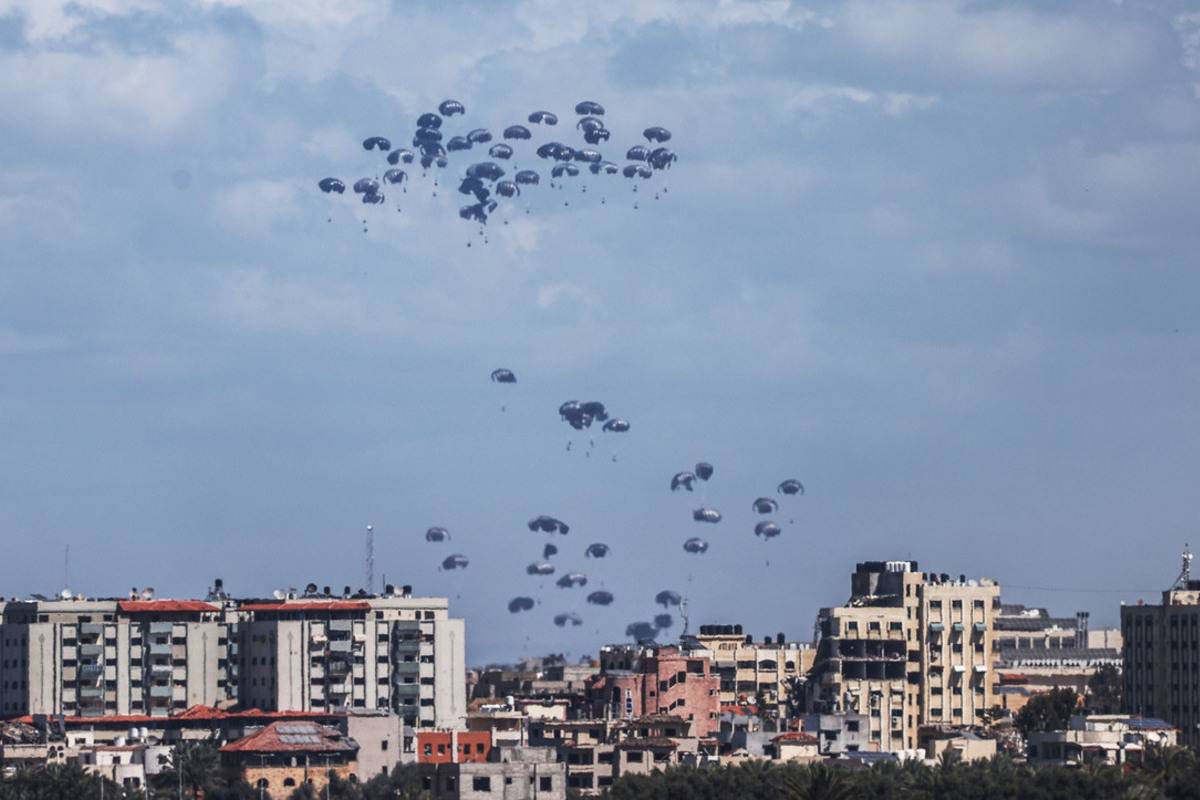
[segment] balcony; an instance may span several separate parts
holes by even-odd
[[[96,644],[84,644],[79,647],[79,654],[80,658],[96,659],[102,656],[104,652],[104,645]]]
[[[169,685],[154,685],[150,687],[150,696],[153,698],[172,698],[172,687]]]
[[[168,640],[163,642],[151,642],[147,649],[151,656],[170,656],[172,653],[172,647]]]
[[[334,639],[329,642],[328,649],[330,653],[343,654],[351,653],[353,649],[353,642],[348,639]]]

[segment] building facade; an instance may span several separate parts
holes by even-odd
[[[770,712],[779,717],[786,716],[788,701],[797,682],[812,667],[815,651],[809,643],[787,642],[783,634],[757,641],[751,636],[743,634],[741,625],[702,625],[696,640],[702,648],[709,651],[720,682],[719,694],[722,705],[762,700],[771,708],[758,710],[760,714]]]
[[[714,737],[719,727],[720,699],[720,682],[706,653],[686,651],[676,646],[642,648],[620,645],[601,648],[601,673],[593,678],[589,684],[588,695],[593,715],[600,718],[625,719],[655,715],[670,715],[686,719],[692,726],[693,735],[702,738]]]
[[[1200,744],[1200,625],[1200,581],[1186,579],[1174,588],[1163,593],[1161,605],[1127,605],[1121,607],[1123,650],[1124,701],[1128,712],[1139,716],[1164,719],[1180,730],[1180,744],[1193,747]]]
[[[851,578],[851,598],[847,606],[822,609],[818,618],[820,636],[815,661],[807,683],[809,710],[820,712],[853,712],[868,716],[870,742],[881,751],[915,750],[919,726],[932,724],[977,725],[991,706],[995,674],[992,657],[995,606],[1000,586],[990,579],[973,580],[920,572],[916,561],[860,562]]]
[[[447,599],[414,597],[406,589],[378,595],[336,598],[311,592],[276,600],[235,601],[218,592],[208,600],[153,600],[136,595],[127,600],[73,598],[0,602],[0,718],[34,714],[94,717],[121,715],[172,716],[194,706],[258,708],[267,711],[384,711],[394,713],[412,728],[461,728],[466,712],[464,622],[449,617]]]

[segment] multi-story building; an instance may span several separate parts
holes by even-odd
[[[248,616],[243,626],[243,703],[268,710],[391,709],[415,728],[461,728],[466,712],[463,620],[449,618],[447,599],[414,597],[403,591],[339,599],[311,596],[240,604],[239,610]]]
[[[860,562],[851,580],[851,598],[846,606],[822,609],[819,615],[820,641],[807,685],[810,711],[849,711],[867,715],[871,743],[884,751],[916,749],[918,726],[930,724],[975,725],[992,705],[994,606],[1000,587],[990,579],[973,580],[920,572],[915,561]]]
[[[710,652],[715,670],[720,680],[720,698],[722,705],[763,700],[771,708],[758,710],[761,715],[770,711],[777,717],[785,716],[787,703],[799,679],[806,674],[813,664],[815,651],[809,643],[787,642],[783,634],[757,642],[750,635],[743,635],[742,625],[702,625],[696,640],[701,647]]]
[[[96,717],[119,715],[172,716],[194,706],[227,707],[237,705],[269,711],[391,711],[413,728],[461,728],[466,712],[463,620],[449,618],[447,599],[413,597],[408,587],[380,595],[331,596],[311,586],[304,596],[281,595],[281,599],[241,601],[228,598],[218,585],[207,600],[157,600],[134,593],[130,600],[67,597],[57,600],[38,599],[0,603],[0,718],[32,714]]]
[[[719,726],[719,679],[712,669],[712,664],[704,651],[686,651],[677,646],[668,646],[643,648],[624,645],[614,645],[601,648],[601,673],[590,681],[588,690],[592,714],[597,717],[630,718],[658,715],[671,715],[691,722],[694,737],[705,738],[714,736]]]
[[[237,697],[239,615],[220,605],[209,602],[142,599],[104,600],[71,599],[14,601],[0,604],[0,715],[57,714],[92,717],[117,714],[171,715],[194,705],[219,705]]]
[[[1175,587],[1163,592],[1161,605],[1138,604],[1121,606],[1123,649],[1124,699],[1127,711],[1140,716],[1161,718],[1179,729],[1180,744],[1193,747],[1200,745],[1200,581],[1191,579],[1186,569]]]

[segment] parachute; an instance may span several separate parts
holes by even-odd
[[[758,497],[753,504],[753,510],[759,514],[769,514],[778,511],[778,502],[772,498],[766,497]]]
[[[468,132],[466,138],[473,143],[486,143],[492,140],[493,136],[489,131],[483,128],[477,128]]]
[[[391,150],[391,142],[387,138],[380,136],[372,136],[363,140],[362,144],[364,149],[369,151],[375,149],[384,152]]]
[[[592,101],[581,101],[575,107],[575,113],[582,115],[590,115],[603,116],[605,112],[604,107],[599,103]]]
[[[707,507],[703,507],[693,510],[693,517],[694,521],[716,524],[722,520],[722,516],[718,509]]]
[[[583,573],[575,572],[571,572],[563,575],[556,581],[556,585],[561,588],[571,588],[587,586],[587,578]]]
[[[640,145],[636,145],[630,148],[629,148],[626,154],[626,159],[633,161],[646,161],[650,150],[644,146]]]
[[[546,576],[554,574],[556,568],[547,561],[539,561],[527,565],[526,570],[526,574],[534,576]]]
[[[799,480],[793,479],[787,479],[780,483],[778,487],[778,492],[787,495],[794,495],[798,494],[802,495],[806,492],[803,485]]]
[[[515,384],[517,381],[515,374],[511,370],[504,368],[493,370],[490,376],[492,381],[498,383]]]
[[[400,148],[389,153],[387,157],[387,162],[392,165],[397,165],[402,162],[405,163],[413,163],[415,155],[412,151],[404,148]]]
[[[649,141],[658,143],[662,143],[671,139],[671,132],[663,127],[655,126],[647,128],[643,131],[643,136]]]
[[[388,183],[393,184],[400,184],[406,179],[407,175],[403,170],[396,168],[390,168],[383,175],[383,180]]]
[[[569,624],[576,627],[583,624],[582,618],[577,614],[573,612],[559,613],[553,618],[554,624],[559,627],[564,627]]]
[[[372,178],[368,178],[364,177],[355,182],[352,188],[355,193],[364,194],[377,194],[380,188],[380,182]]]
[[[556,178],[560,178],[566,175],[572,177],[578,176],[580,171],[578,167],[570,163],[556,165],[552,168],[551,173],[552,177]]]
[[[430,527],[425,534],[425,541],[433,543],[439,543],[447,541],[451,538],[449,533],[445,528],[439,527]]]
[[[702,554],[706,552],[709,546],[707,541],[699,537],[693,537],[684,542],[683,549],[690,554]]]
[[[467,568],[469,561],[464,555],[458,554],[447,556],[442,562],[442,569],[447,570],[453,570],[461,568]]]
[[[620,166],[610,161],[591,162],[588,167],[589,171],[593,174],[599,174],[602,172],[605,174],[618,174],[620,171]]]
[[[673,626],[673,619],[671,615],[663,613],[655,616],[653,621],[656,628],[660,630],[666,630]]]
[[[591,401],[581,402],[570,400],[560,405],[559,409],[560,417],[576,430],[581,430],[591,427],[593,421],[608,421],[608,413],[604,404],[598,401]]]
[[[585,116],[576,122],[576,127],[586,133],[592,130],[604,129],[604,125],[603,121],[593,116]]]
[[[653,642],[657,634],[657,630],[655,626],[648,622],[641,621],[632,623],[626,626],[626,636],[630,637],[641,643],[646,643]]]
[[[496,190],[497,194],[503,197],[509,198],[520,195],[520,188],[515,182],[509,181],[501,181],[496,184]]]
[[[374,192],[368,192],[363,194],[361,201],[364,204],[382,204],[385,200],[385,196]]]
[[[440,143],[443,139],[443,135],[441,131],[435,128],[418,128],[413,137],[412,142],[412,146],[417,147],[427,144]]]
[[[473,177],[467,177],[462,180],[459,187],[459,192],[463,194],[474,194],[477,200],[482,203],[487,200],[490,195],[490,190],[484,186],[483,182],[479,178]]]
[[[677,491],[682,488],[690,492],[693,491],[694,483],[696,479],[696,475],[691,472],[686,471],[677,473],[672,477],[671,484],[671,491]]]
[[[584,148],[575,151],[573,156],[575,161],[586,163],[597,163],[602,160],[602,156],[600,152],[596,150],[588,148]]]
[[[623,167],[622,174],[627,178],[631,178],[638,177],[644,179],[650,178],[653,173],[652,169],[646,165],[636,164],[630,164]]]
[[[603,590],[598,590],[590,593],[587,597],[588,604],[605,606],[610,605],[614,599],[613,593]]]
[[[449,152],[457,152],[471,149],[473,142],[462,136],[453,136],[446,144],[446,150]]]
[[[701,462],[696,464],[694,470],[697,477],[704,481],[708,481],[712,476],[714,472],[714,469],[712,465],[706,462]]]
[[[473,178],[478,178],[490,181],[495,181],[504,176],[505,172],[504,169],[494,162],[486,161],[470,165],[466,171],[467,176]]]
[[[569,526],[565,523],[553,517],[544,515],[540,515],[527,523],[530,531],[542,531],[548,533],[559,533],[564,535],[569,532]]]
[[[602,430],[606,432],[611,432],[620,433],[627,432],[630,428],[630,424],[625,420],[621,418],[614,418],[609,420],[603,425]]]
[[[678,160],[676,155],[671,151],[663,146],[652,151],[648,156],[646,160],[656,170],[669,169],[671,164]]]
[[[550,125],[551,126],[557,125],[558,119],[556,114],[542,110],[533,112],[529,115],[528,120],[530,123]]]
[[[755,535],[767,539],[773,538],[779,536],[782,532],[780,526],[772,521],[765,520],[757,523],[754,530]]]
[[[439,129],[442,124],[442,118],[438,115],[431,112],[427,112],[420,115],[417,120],[417,127],[422,128]]]
[[[589,545],[585,553],[585,557],[603,558],[607,556],[610,550],[609,545],[602,543],[594,543]]]
[[[610,131],[602,127],[600,128],[592,128],[585,131],[584,138],[586,143],[594,145],[606,140],[607,142],[610,137]]]
[[[531,138],[531,134],[528,128],[522,125],[512,125],[504,129],[503,134],[503,139],[516,140],[527,140]]]
[[[543,560],[546,560],[558,553],[558,549],[553,543],[546,543],[543,548]]]
[[[512,147],[503,143],[496,143],[490,147],[488,152],[490,157],[506,160],[510,159],[514,152]]]
[[[682,601],[682,596],[677,592],[670,590],[661,590],[655,597],[655,602],[665,608],[672,606],[679,606]]]
[[[519,185],[535,185],[539,183],[539,177],[538,173],[532,170],[520,170],[514,177],[514,181]]]
[[[438,107],[439,112],[442,116],[449,117],[457,114],[460,115],[465,113],[465,108],[462,103],[451,99],[447,99],[440,103]]]
[[[325,193],[335,193],[342,194],[345,190],[345,185],[340,179],[330,177],[319,180],[318,185],[321,191]]]
[[[532,610],[535,604],[534,599],[524,596],[518,596],[509,601],[508,606],[509,613],[519,613],[519,612]]]

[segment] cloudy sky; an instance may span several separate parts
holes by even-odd
[[[377,572],[426,594],[447,594],[467,623],[472,661],[561,649],[579,656],[654,613],[653,593],[667,587],[689,594],[692,622],[741,622],[754,632],[810,636],[816,608],[845,601],[855,560],[909,557],[938,572],[996,576],[1007,600],[1093,611],[1093,624],[1115,622],[1119,605],[1168,586],[1186,540],[1200,544],[1195,483],[1200,472],[1197,190],[1200,186],[1200,11],[1186,2],[671,2],[667,0],[485,3],[283,0],[156,2],[152,0],[0,0],[0,586],[6,596],[61,589],[68,544],[73,589],[109,595],[152,584],[163,595],[200,595],[217,575],[237,594],[260,595],[285,586],[363,584],[364,526],[376,525]],[[622,177],[533,194],[489,224],[486,242],[454,213],[460,197],[424,181],[369,212],[315,191],[318,177],[377,174],[379,159],[358,144],[368,134],[407,139],[417,115],[450,96],[466,103],[466,125],[502,126],[544,107],[571,121],[576,100],[604,102],[616,156],[652,123],[671,128],[679,164],[634,195]],[[548,537],[524,526],[542,512],[570,522],[557,562],[618,596],[608,610],[523,574]],[[602,400],[633,424],[626,435],[571,436],[556,408],[570,398]],[[751,501],[793,476],[809,488],[777,515],[785,534],[768,544],[754,538]],[[669,476],[703,458],[717,466],[712,481],[692,497],[668,491]],[[510,618],[503,606],[516,593],[540,597],[534,612]],[[726,514],[716,527],[691,522],[702,501]],[[694,534],[711,540],[707,556],[685,555],[680,544]],[[560,632],[549,619],[578,609],[585,626]],[[436,570],[451,551],[472,559],[465,573]],[[451,530],[448,547],[422,541],[431,524]],[[499,365],[517,371],[515,388],[488,382]],[[613,546],[605,562],[581,557],[593,540]]]

